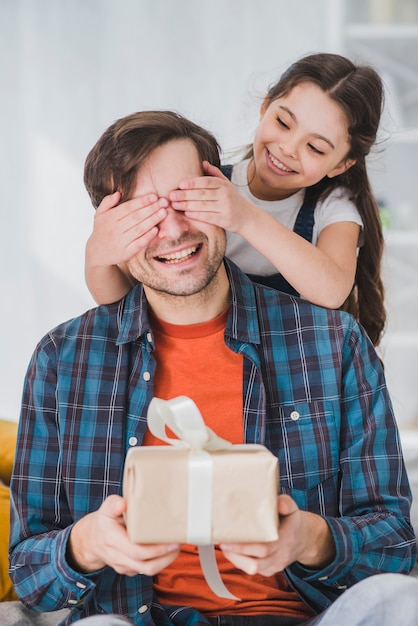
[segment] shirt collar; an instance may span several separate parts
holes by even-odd
[[[229,259],[225,259],[225,264],[230,284],[230,309],[225,334],[235,340],[248,342],[256,344],[260,343],[260,338],[254,286],[251,280]],[[137,284],[120,303],[118,324],[119,330],[116,345],[132,342],[144,335],[151,327],[148,316],[148,306],[142,284]]]

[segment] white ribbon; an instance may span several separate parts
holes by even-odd
[[[151,400],[148,410],[147,419],[149,429],[154,436],[176,447],[204,450],[210,451],[227,449],[233,447],[230,442],[217,436],[211,429],[206,426],[199,410],[193,400],[186,396],[179,396],[166,401],[155,397]],[[166,432],[166,427],[169,427],[179,439],[168,438]]]
[[[228,591],[220,576],[216,561],[214,547],[211,543],[212,511],[212,494],[213,460],[210,451],[227,449],[233,446],[230,442],[217,436],[204,422],[199,410],[193,400],[185,396],[181,396],[167,401],[158,398],[153,398],[150,403],[147,416],[148,426],[152,434],[156,437],[175,447],[190,449],[189,462],[189,469],[187,529],[187,542],[198,546],[199,556],[203,573],[208,585],[214,593],[220,597],[236,600],[240,600]],[[178,437],[178,439],[167,437],[166,426]]]
[[[211,455],[207,452],[203,450],[191,450],[189,457],[188,486],[188,505],[187,528],[187,543],[199,545],[209,545],[211,541],[212,501],[213,465],[213,461]]]

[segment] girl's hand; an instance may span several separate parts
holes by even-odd
[[[135,198],[119,204],[121,195],[119,191],[105,197],[97,209],[94,220],[93,231],[88,241],[87,250],[88,257],[87,264],[92,267],[118,265],[124,263],[134,256],[141,248],[146,247],[158,231],[157,225],[166,216],[168,203],[166,199],[160,198],[154,193]]]
[[[254,207],[242,198],[232,183],[222,173],[218,168],[205,161],[203,161],[203,168],[207,175],[181,181],[178,189],[171,192],[168,198],[173,209],[183,211],[187,217],[218,226],[232,232],[239,233],[243,225]]]

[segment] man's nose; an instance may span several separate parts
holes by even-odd
[[[172,207],[168,207],[166,216],[158,225],[159,228],[158,237],[163,238],[178,239],[183,233],[189,231],[189,220],[185,216],[183,212],[174,210]]]

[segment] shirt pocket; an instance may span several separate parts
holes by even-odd
[[[307,492],[311,490],[317,491],[319,485],[335,484],[339,471],[339,409],[329,401],[315,401],[279,407],[279,425],[278,438],[276,442],[280,466],[280,484],[283,491],[288,493]]]

